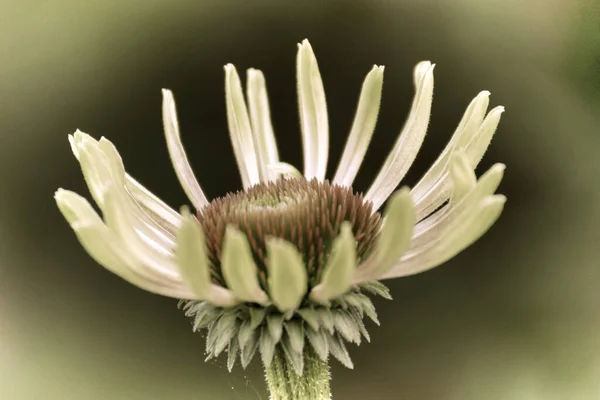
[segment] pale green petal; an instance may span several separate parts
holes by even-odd
[[[435,267],[445,262],[459,253],[478,239],[493,225],[500,215],[505,204],[506,198],[501,195],[493,195],[485,198],[470,215],[465,218],[457,227],[432,246],[430,246],[422,251],[402,258],[384,277],[386,279],[406,276],[422,272]]]
[[[375,180],[365,195],[365,201],[373,201],[373,211],[378,209],[395,189],[403,178],[415,159],[424,139],[429,121],[434,86],[433,73],[434,65],[428,62],[422,62],[415,67],[414,76],[416,91],[411,111],[403,128],[395,144]]]
[[[270,298],[280,311],[285,312],[294,310],[299,306],[307,290],[307,272],[301,255],[294,245],[284,240],[275,238],[267,239],[268,273],[270,274],[268,279]]]
[[[259,172],[251,125],[247,108],[245,102],[240,80],[235,67],[231,64],[225,65],[225,85],[227,117],[231,141],[244,188],[246,189],[260,182]]]
[[[204,234],[200,225],[196,219],[187,212],[184,212],[184,220],[177,234],[177,246],[176,250],[177,264],[183,280],[199,299],[204,299],[222,307],[230,307],[238,303],[232,293],[226,289],[213,284],[210,278],[210,267],[206,250]]]
[[[457,151],[451,161],[450,170],[450,174],[453,186],[451,203],[455,203],[459,201],[477,185],[477,179],[473,169],[465,152],[461,151]]]
[[[261,182],[278,179],[280,174],[269,169],[268,165],[279,162],[278,150],[272,126],[266,85],[264,76],[261,71],[254,69],[247,70],[247,96],[255,148],[257,153],[258,164]]]
[[[262,290],[258,281],[257,267],[252,257],[251,248],[245,235],[233,226],[227,226],[223,244],[221,266],[223,275],[228,287],[234,294],[236,298],[246,302],[254,302],[265,305],[268,301],[268,295]]]
[[[189,199],[195,208],[199,210],[206,205],[208,201],[199,184],[194,174],[186,154],[181,140],[179,127],[174,99],[170,90],[162,89],[163,99],[163,107],[162,105],[164,129],[166,141],[169,154],[177,176],[181,185]]]
[[[357,174],[366,152],[375,129],[381,101],[384,67],[375,65],[372,70],[368,73],[363,84],[357,110],[351,130],[340,162],[334,178],[333,183],[345,186],[351,186]]]
[[[297,66],[298,100],[302,135],[304,158],[304,175],[307,179],[316,178],[320,180],[324,179],[327,165],[329,146],[328,118],[325,94],[316,58],[307,39],[298,45]]]
[[[411,240],[416,219],[414,208],[410,194],[409,188],[403,188],[397,192],[391,197],[384,213],[384,223],[375,249],[372,256],[363,263],[358,269],[353,283],[366,282],[379,279],[383,275],[395,264],[409,247]]]
[[[351,224],[346,221],[341,225],[340,233],[333,242],[332,249],[324,268],[322,277],[320,283],[313,288],[309,296],[313,301],[326,304],[329,300],[333,299],[343,294],[350,288],[356,269],[356,241],[352,232]]]

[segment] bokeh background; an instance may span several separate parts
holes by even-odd
[[[411,67],[427,58],[437,63],[435,97],[428,138],[406,183],[413,184],[442,149],[471,99],[483,88],[492,91],[491,105],[505,105],[507,110],[479,172],[499,161],[509,166],[500,190],[509,200],[502,218],[481,241],[442,267],[420,275],[388,282],[395,301],[376,300],[382,327],[370,326],[372,343],[350,348],[356,369],[348,370],[332,361],[333,389],[335,399],[472,400],[600,400],[600,160],[600,62],[600,6],[594,1],[564,0],[229,1],[219,0],[0,1],[0,13],[0,399],[13,400],[127,399],[132,400],[267,399],[260,363],[228,373],[223,360],[204,362],[203,335],[195,334],[174,301],[138,290],[96,265],[84,252],[54,205],[53,192],[60,187],[88,193],[66,138],[77,128],[96,136],[108,136],[118,147],[130,173],[174,207],[188,203],[170,165],[162,133],[160,88],[169,88],[175,92],[185,145],[205,192],[212,198],[240,187],[226,128],[222,65],[231,61],[242,71],[251,66],[265,71],[282,158],[301,166],[294,74],[296,43],[309,37],[318,57],[330,111],[331,143],[330,171],[334,170],[351,123],[362,80],[374,63],[386,65],[383,102],[377,130],[355,188],[365,191],[399,132],[412,100]]]

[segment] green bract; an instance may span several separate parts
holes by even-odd
[[[353,287],[328,305],[312,304],[297,308],[290,312],[282,314],[278,307],[273,306],[263,307],[255,305],[243,304],[233,307],[219,307],[207,301],[182,301],[180,305],[185,311],[186,316],[194,318],[193,330],[197,331],[206,330],[206,346],[207,360],[226,352],[228,370],[232,369],[239,357],[241,364],[244,368],[248,365],[257,351],[266,367],[270,366],[276,350],[282,351],[289,359],[297,374],[303,375],[304,345],[311,346],[314,352],[322,361],[327,362],[329,353],[347,367],[352,369],[353,365],[344,342],[350,342],[359,345],[362,338],[371,341],[362,318],[366,316],[379,325],[374,305],[365,293],[382,295],[385,299],[391,299],[387,288],[377,281]]]

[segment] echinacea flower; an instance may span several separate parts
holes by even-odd
[[[406,123],[373,183],[363,196],[351,188],[374,131],[381,98],[384,67],[376,66],[366,75],[355,117],[340,163],[331,181],[326,180],[329,139],[325,94],[316,59],[307,40],[299,45],[297,60],[298,98],[304,161],[303,173],[279,159],[269,111],[265,80],[260,70],[248,69],[246,98],[237,71],[230,63],[225,68],[226,104],[230,136],[244,189],[209,202],[192,171],[181,142],[173,95],[163,89],[163,113],[167,147],[179,181],[196,211],[176,212],[127,174],[116,147],[107,139],[96,140],[78,130],[69,139],[91,193],[102,212],[101,218],[83,197],[60,188],[55,195],[58,206],[86,250],[102,266],[142,289],[182,300],[187,314],[195,318],[194,329],[208,329],[206,349],[209,359],[227,351],[230,370],[239,357],[245,368],[258,350],[265,368],[272,398],[329,398],[327,356],[331,354],[348,367],[353,367],[344,342],[360,343],[362,337],[370,340],[362,319],[365,315],[377,323],[377,315],[368,294],[377,294],[389,298],[388,290],[378,281],[419,273],[447,261],[482,236],[500,215],[506,197],[494,194],[502,178],[504,166],[497,163],[477,180],[474,171],[484,154],[496,130],[503,108],[498,106],[487,113],[490,92],[483,91],[472,100],[449,143],[415,187],[396,190],[417,155],[426,134],[432,102],[434,64],[421,61],[414,70],[415,96]],[[293,388],[283,381],[297,381]],[[387,201],[384,213],[378,210]]]

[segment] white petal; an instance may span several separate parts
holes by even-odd
[[[489,103],[489,97],[490,93],[487,91],[482,91],[473,99],[467,108],[457,128],[443,151],[422,178],[415,186],[411,192],[416,208],[418,220],[422,219],[430,212],[441,205],[449,196],[450,191],[448,169],[450,161],[455,151],[463,149],[476,134],[480,127]]]
[[[265,305],[268,301],[268,295],[262,290],[258,281],[258,269],[253,259],[250,246],[245,235],[234,227],[230,225],[227,227],[223,242],[221,265],[223,275],[228,287],[234,294],[236,298],[246,302],[254,302]]]
[[[280,174],[275,171],[269,169],[268,165],[279,162],[279,158],[277,146],[272,126],[265,79],[261,71],[254,69],[247,70],[247,90],[248,106],[250,113],[254,143],[256,150],[260,176],[262,182],[279,179]]]
[[[297,76],[299,111],[301,124],[304,158],[304,176],[308,179],[316,178],[322,181],[325,177],[328,157],[329,144],[328,118],[325,94],[316,58],[309,43],[306,39],[298,45],[297,64]]]
[[[232,144],[234,152],[244,187],[246,189],[260,182],[259,172],[251,125],[243,94],[240,80],[235,68],[232,64],[228,64],[224,67],[226,77],[225,82],[226,104],[228,125]]]
[[[351,287],[356,269],[356,241],[352,232],[351,224],[347,221],[342,224],[340,233],[333,242],[331,253],[323,270],[320,283],[313,288],[310,294],[310,298],[314,301],[323,304],[327,304],[329,300],[334,299],[345,293]]]
[[[490,228],[500,215],[506,199],[503,195],[493,195],[485,198],[470,215],[462,221],[457,228],[444,237],[443,239],[421,252],[408,254],[403,257],[383,278],[385,279],[401,277],[419,273],[437,266],[443,263],[453,257],[474,242],[480,237]]]
[[[212,283],[210,275],[210,267],[206,250],[206,245],[203,232],[201,227],[197,220],[188,213],[184,214],[184,219],[177,235],[177,261],[181,275],[186,284],[199,299],[207,300],[216,305],[222,307],[231,307],[238,303],[232,293],[226,289]]]
[[[405,175],[415,159],[424,139],[429,121],[434,86],[433,73],[434,66],[428,62],[422,62],[415,67],[414,75],[416,92],[411,111],[399,137],[378,175],[365,196],[365,201],[372,201],[374,213],[396,188]]]
[[[166,141],[170,157],[179,181],[190,201],[197,210],[201,210],[208,202],[194,174],[184,149],[181,139],[174,99],[170,90],[162,89],[163,99],[163,107],[162,105],[164,129]]]
[[[414,227],[416,220],[414,208],[408,188],[403,188],[395,193],[390,199],[384,214],[384,224],[381,231],[379,239],[371,257],[358,267],[356,275],[354,279],[354,283],[366,282],[379,279],[383,275],[395,264],[409,247]]]
[[[357,174],[368,147],[375,128],[381,100],[383,80],[384,67],[375,65],[364,80],[355,118],[339,165],[332,183],[344,186],[351,186]]]
[[[55,196],[59,208],[76,233],[81,244],[94,260],[110,271],[131,283],[145,290],[170,297],[194,299],[194,295],[181,285],[176,285],[151,277],[147,277],[136,273],[135,262],[121,244],[120,240],[108,228],[87,201],[76,193],[59,189]]]
[[[267,239],[268,271],[269,275],[268,280],[270,297],[279,310],[284,313],[298,308],[307,290],[308,281],[306,269],[301,255],[294,245],[284,240],[276,238]]]

